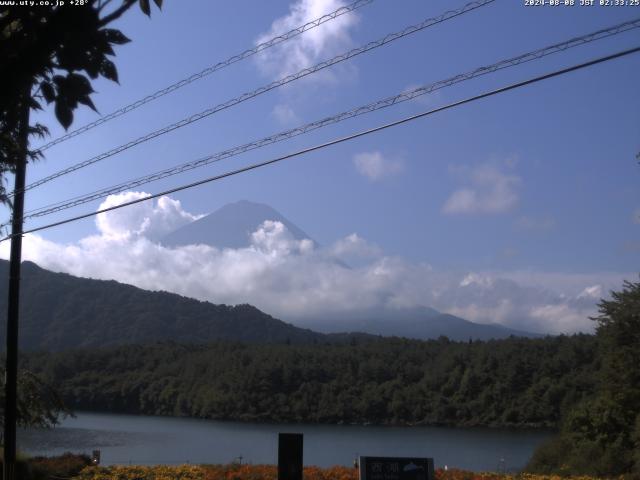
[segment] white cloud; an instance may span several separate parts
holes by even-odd
[[[390,176],[398,174],[404,171],[404,162],[399,159],[392,159],[384,157],[381,152],[377,151],[356,154],[353,159],[354,164],[358,172],[372,181],[377,181]]]
[[[280,124],[288,126],[300,122],[299,118],[293,109],[289,105],[285,104],[277,104],[272,110],[272,114]]]
[[[203,245],[167,248],[153,240],[172,226],[196,217],[181,209],[179,202],[166,198],[103,214],[97,222],[99,232],[72,244],[58,244],[33,234],[24,236],[23,257],[48,269],[85,277],[113,279],[146,289],[170,291],[198,299],[227,304],[250,303],[279,318],[288,319],[316,317],[339,318],[341,314],[364,309],[428,306],[478,322],[499,323],[517,329],[556,333],[593,330],[593,323],[588,318],[596,313],[596,304],[603,293],[622,286],[623,274],[573,274],[534,272],[475,272],[457,273],[437,270],[426,264],[411,264],[399,258],[385,256],[381,250],[356,234],[352,234],[325,248],[318,248],[309,240],[296,240],[281,222],[265,221],[250,237],[250,245],[246,248],[222,250]],[[138,191],[105,200],[100,208],[144,195]],[[361,264],[348,266],[335,259],[356,256],[365,260]],[[5,241],[0,247],[0,256],[8,258],[8,245]]]
[[[476,273],[469,273],[464,277],[460,283],[460,287],[466,287],[472,285],[477,285],[481,287],[485,287],[485,288],[493,286],[493,282],[492,278],[488,276],[484,276]]]
[[[585,318],[588,312],[573,309],[564,302],[559,304],[550,304],[532,308],[530,312],[531,317],[540,325],[555,325],[555,333],[570,333],[585,330]],[[592,324],[589,330],[592,330],[593,326]]]
[[[640,224],[640,208],[639,208],[634,211],[633,219],[634,223],[639,224]]]
[[[522,180],[517,176],[504,170],[513,168],[515,162],[508,160],[503,168],[491,163],[478,165],[474,168],[466,167],[450,169],[462,178],[465,185],[452,193],[443,206],[443,212],[449,214],[495,214],[502,213],[512,210],[518,202],[518,188]]]
[[[134,208],[124,208],[105,213],[97,214],[96,223],[99,232],[108,237],[144,236],[151,239],[156,239],[178,228],[199,218],[199,216],[191,214],[183,210],[179,201],[163,196],[153,203],[148,201],[142,202]],[[115,195],[110,195],[100,206],[101,210],[149,196],[146,192],[123,192]]]
[[[335,242],[328,250],[329,254],[340,260],[344,261],[351,264],[355,262],[359,262],[363,260],[367,261],[372,259],[382,257],[383,253],[380,247],[367,241],[355,233],[353,233]]]
[[[515,282],[522,286],[533,287],[540,285],[544,285],[549,289],[567,297],[578,296],[587,286],[601,285],[603,293],[613,288],[619,288],[622,284],[623,276],[619,273],[614,272],[580,273],[546,272],[531,270],[518,270],[520,271],[500,272],[501,277]],[[637,277],[637,274],[630,274],[625,278]]]
[[[586,288],[579,294],[577,298],[595,299],[598,300],[603,297],[603,289],[601,285],[594,285]]]
[[[354,13],[348,13],[338,17],[277,46],[264,51],[257,56],[257,61],[260,68],[267,75],[279,78],[311,66],[322,60],[330,58],[342,52],[352,45],[350,32],[357,23],[359,17]],[[285,16],[277,19],[272,23],[270,30],[262,35],[256,41],[256,45],[273,37],[289,31],[310,21],[347,5],[345,0],[299,0],[291,5],[289,13]],[[313,78],[332,78],[330,74],[325,73],[321,75],[314,75]]]
[[[281,222],[267,220],[262,224],[260,228],[251,234],[251,244],[262,253],[269,255],[273,257],[280,256],[288,256],[294,252],[299,253],[311,252],[313,249],[313,241],[309,239],[296,240],[293,236]]]

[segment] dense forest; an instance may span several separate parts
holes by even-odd
[[[621,291],[611,292],[611,300],[601,300],[599,306],[599,315],[592,319],[597,322],[596,334],[597,348],[594,353],[600,361],[599,370],[595,372],[596,388],[595,394],[586,396],[562,417],[560,433],[538,449],[530,462],[529,469],[538,473],[587,474],[605,477],[616,475],[630,474],[627,478],[640,479],[640,282],[625,282]]]
[[[29,384],[76,409],[249,421],[515,427],[557,427],[558,435],[535,452],[528,469],[542,473],[614,475],[640,471],[640,283],[625,283],[623,289],[600,303],[595,336],[584,335],[458,342],[446,338],[424,341],[356,334],[326,335],[290,326],[248,305],[234,307],[210,304],[162,292],[148,292],[114,282],[99,282],[46,271],[25,262],[25,285],[38,301],[24,304],[24,339],[40,339],[39,347],[54,350],[74,345],[85,349],[50,352],[33,352],[23,355],[22,367]],[[48,412],[61,410],[59,404],[49,403],[39,410],[27,409],[22,417],[50,423]]]
[[[579,335],[529,339],[515,338],[485,342],[451,342],[445,338],[427,342],[398,339],[383,339],[339,345],[270,345],[215,343],[206,345],[183,345],[170,343],[142,346],[123,346],[106,349],[30,354],[23,359],[23,367],[39,374],[56,388],[70,407],[79,409],[252,421],[454,425],[459,426],[509,426],[554,427],[569,408],[594,393],[596,375],[601,367],[595,358],[596,339],[592,336]]]

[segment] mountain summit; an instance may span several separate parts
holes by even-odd
[[[297,240],[312,238],[274,209],[267,205],[243,200],[224,206],[212,213],[201,218],[166,235],[160,240],[164,246],[171,247],[199,244],[210,245],[220,249],[229,248],[237,249],[246,247],[250,245],[250,235],[258,229],[262,223],[269,220],[281,222]]]
[[[298,318],[285,316],[281,319],[296,326],[327,334],[339,332],[361,332],[367,334],[387,336],[398,336],[420,339],[429,339],[446,336],[453,340],[465,341],[469,339],[484,340],[513,336],[537,336],[536,334],[510,329],[500,325],[481,324],[473,322],[423,306],[412,308],[379,308],[359,310],[349,309],[349,311]],[[296,240],[310,239],[309,235],[270,206],[244,200],[223,206],[212,213],[174,231],[160,240],[165,247],[175,247],[199,244],[209,245],[221,249],[228,248],[232,249],[247,248],[251,243],[251,234],[259,229],[265,221],[281,222]],[[339,260],[334,260],[337,265],[349,269],[350,267]]]

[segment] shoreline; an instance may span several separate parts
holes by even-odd
[[[78,410],[73,411],[67,418],[80,414],[116,415],[138,417],[200,421],[209,421],[227,424],[234,423],[244,424],[302,426],[306,425],[314,427],[365,427],[388,428],[432,428],[474,430],[507,431],[553,433],[559,431],[557,426],[534,424],[451,424],[420,422],[416,423],[397,423],[351,422],[341,421],[336,423],[305,421],[292,421],[257,418],[219,418],[175,415],[170,415],[101,410]]]

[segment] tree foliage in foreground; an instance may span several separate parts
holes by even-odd
[[[90,82],[100,77],[118,82],[117,68],[111,59],[115,54],[114,47],[130,41],[119,29],[106,28],[138,2],[145,15],[150,15],[149,0],[122,0],[115,8],[112,0],[85,0],[82,5],[41,6],[26,5],[2,6],[0,10],[0,74],[2,81],[0,92],[0,202],[9,203],[4,187],[3,174],[14,171],[17,159],[22,154],[19,140],[23,109],[41,110],[44,103],[53,104],[56,117],[66,130],[73,123],[73,112],[81,104],[96,110],[90,94],[95,93]],[[29,125],[28,135],[45,136],[49,132],[45,124]],[[38,151],[29,151],[28,158],[32,161],[40,156]],[[159,8],[163,0],[154,0]]]
[[[346,345],[251,345],[224,343],[195,346],[163,343],[149,346],[125,346],[117,348],[27,355],[24,366],[37,371],[49,382],[56,385],[65,401],[72,407],[85,410],[183,416],[229,420],[332,423],[419,424],[469,426],[520,426],[553,427],[570,407],[594,394],[595,373],[600,367],[594,359],[595,342],[592,335],[538,339],[511,339],[483,342],[419,341],[392,339]]]
[[[70,414],[56,389],[29,370],[19,370],[18,375],[17,396],[17,422],[20,427],[50,427],[58,423],[60,416]],[[5,393],[4,389],[5,369],[1,365],[0,370],[0,424],[4,424],[4,417]]]
[[[623,289],[618,292],[612,292],[612,299],[599,303],[599,316],[592,319],[597,322],[597,352],[602,364],[597,380],[596,394],[586,397],[564,418],[560,434],[538,450],[530,463],[530,470],[541,472],[553,472],[607,476],[623,474],[632,472],[640,478],[640,283],[625,282]]]

